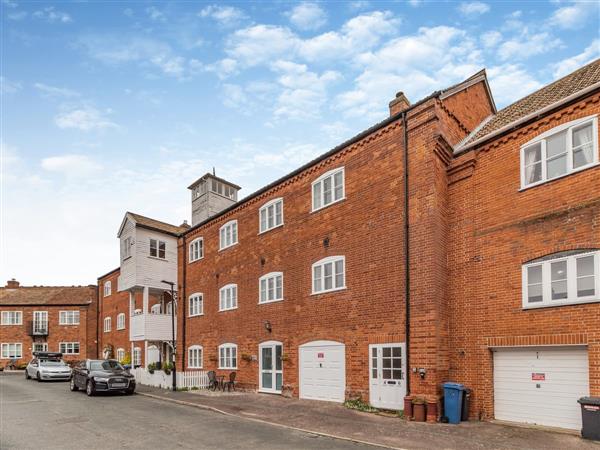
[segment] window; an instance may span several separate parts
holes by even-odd
[[[338,290],[345,289],[345,256],[333,256],[321,260],[312,265],[313,289],[313,294]]]
[[[130,257],[131,255],[132,237],[127,237],[121,241],[121,259],[124,260]]]
[[[154,305],[150,308],[150,313],[153,314],[160,314],[161,312],[161,304],[159,303]]]
[[[199,293],[196,293],[189,296],[189,315],[190,317],[194,316],[203,315],[203,294]]]
[[[202,368],[202,363],[203,351],[202,347],[198,345],[195,345],[188,348],[188,368]]]
[[[48,332],[48,311],[34,311],[33,315],[33,319],[32,330],[34,335],[46,335]]]
[[[523,285],[523,308],[542,307],[596,301],[600,301],[600,251],[570,251],[551,255],[523,265],[522,271]]]
[[[228,343],[219,346],[219,369],[237,369],[237,345]]]
[[[125,350],[122,348],[118,348],[116,351],[116,359],[120,362],[122,362],[125,358]]]
[[[283,300],[283,274],[280,272],[273,272],[262,276],[259,280],[259,288],[260,294],[259,299],[259,303],[268,303]]]
[[[204,257],[203,250],[203,238],[200,237],[192,241],[189,246],[189,262],[193,262],[203,258]]]
[[[64,354],[79,354],[79,342],[63,342],[59,343],[59,351]]]
[[[231,186],[225,184],[217,180],[213,179],[211,181],[211,191],[219,194],[228,198],[232,200],[236,200],[236,190]]]
[[[237,308],[237,284],[230,284],[225,286],[220,289],[220,298],[219,311],[231,310]]]
[[[158,240],[154,239],[150,239],[150,256],[152,257],[156,257],[161,259],[165,259],[166,257],[166,243],[163,241]]]
[[[108,281],[104,283],[103,287],[103,291],[104,297],[110,296],[111,294],[111,281]]]
[[[46,343],[40,343],[34,342],[32,345],[32,352],[47,352],[48,350],[48,344]]]
[[[80,311],[70,310],[72,311],[59,311],[59,325],[79,325],[80,321]]]
[[[104,317],[104,332],[110,332],[111,330],[111,319],[110,317],[106,317],[105,319]]]
[[[260,208],[259,213],[259,217],[260,225],[259,229],[261,233],[280,226],[283,225],[283,199],[278,198],[268,202]]]
[[[315,211],[317,210],[344,199],[345,195],[344,180],[344,167],[332,170],[324,174],[312,183],[312,210]]]
[[[141,348],[136,346],[133,350],[133,352],[132,363],[134,367],[138,367],[142,365],[142,361]]]
[[[1,320],[1,325],[22,325],[22,311],[2,311]]]
[[[117,316],[117,330],[121,330],[125,329],[125,323],[126,317],[124,313],[119,313]]]
[[[233,220],[228,222],[220,228],[220,250],[230,247],[238,243],[237,228],[237,220]]]
[[[583,169],[598,163],[597,117],[588,117],[559,126],[537,137],[521,148],[521,188],[533,186]]]
[[[3,359],[22,358],[22,343],[1,343],[1,358]]]

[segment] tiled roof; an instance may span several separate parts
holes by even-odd
[[[525,97],[499,111],[485,122],[480,128],[475,130],[462,144],[462,148],[473,142],[483,138],[507,125],[508,125],[555,103],[567,98],[572,95],[599,82],[600,82],[600,58],[589,64]]]
[[[12,289],[3,287],[0,287],[0,306],[5,305],[86,305],[90,304],[95,293],[96,286],[75,286],[73,287],[61,286],[55,287],[20,287]]]
[[[172,234],[178,234],[183,232],[187,230],[190,226],[177,226],[173,225],[153,219],[137,214],[131,212],[127,212],[135,221],[139,226],[151,228],[166,232]]]

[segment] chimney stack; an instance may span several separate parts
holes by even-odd
[[[410,102],[407,98],[402,91],[401,91],[396,94],[396,98],[389,103],[390,116],[393,116],[402,111],[410,107]]]
[[[10,289],[14,289],[19,288],[20,283],[14,278],[11,278],[13,279],[7,281],[6,286],[6,288]]]

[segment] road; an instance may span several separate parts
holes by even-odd
[[[334,449],[371,450],[376,448],[351,442],[333,439],[233,417],[136,395],[132,396],[106,395],[87,397],[83,392],[70,392],[67,382],[49,382],[39,383],[14,374],[9,375],[0,373],[0,449],[44,449],[105,449],[109,448],[138,449],[158,448],[231,449]]]

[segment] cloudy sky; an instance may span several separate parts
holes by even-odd
[[[503,106],[600,56],[598,3],[565,1],[465,2],[438,1],[260,2],[54,2],[2,0],[1,133],[2,193],[0,282],[14,276],[24,284],[87,284],[118,265],[117,229],[125,211],[129,210],[177,224],[190,217],[188,184],[215,166],[217,174],[243,186],[242,195],[246,195],[387,116],[387,102],[401,89],[412,102],[486,67],[497,104]]]

